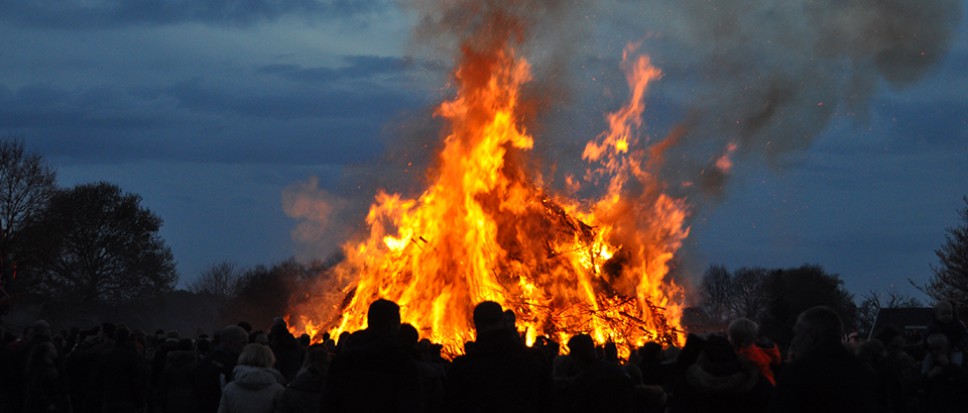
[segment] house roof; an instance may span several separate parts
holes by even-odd
[[[881,308],[878,313],[871,329],[871,336],[882,329],[887,326],[892,326],[902,331],[911,330],[919,330],[926,329],[933,317],[933,308],[909,307],[901,307],[899,308]]]

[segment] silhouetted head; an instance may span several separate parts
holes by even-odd
[[[238,358],[237,363],[239,365],[259,367],[268,368],[273,366],[276,360],[273,352],[269,346],[257,343],[251,343],[245,346]]]
[[[320,345],[313,345],[308,348],[304,360],[303,367],[307,369],[312,369],[319,373],[324,373],[327,371],[330,359],[329,353],[326,348]]]
[[[501,305],[493,301],[484,301],[477,305],[473,312],[473,320],[478,333],[504,329],[506,325],[504,313]]]
[[[506,328],[507,328],[511,331],[517,331],[516,320],[516,316],[514,312],[510,309],[506,309],[503,313]]]
[[[176,342],[181,339],[181,336],[179,331],[175,330],[171,330],[166,333],[165,338],[166,336],[166,341],[170,340]]]
[[[650,341],[646,343],[639,349],[638,353],[643,360],[662,360],[663,356],[662,351],[662,346],[658,343]]]
[[[282,336],[290,334],[288,330],[288,325],[283,317],[276,317],[272,319],[272,323],[269,330],[272,335],[278,336]]]
[[[243,348],[248,342],[248,335],[244,329],[236,325],[231,325],[226,327],[219,332],[219,345],[220,345],[228,349],[232,352],[237,354],[241,352]]]
[[[609,341],[604,344],[603,348],[604,356],[604,360],[611,362],[618,363],[618,352],[616,343],[612,342],[613,341]]]
[[[399,329],[401,320],[400,315],[400,307],[395,303],[391,301],[383,299],[378,299],[369,306],[367,317],[367,321],[368,325],[367,329],[375,331],[386,331],[395,333]]]
[[[707,338],[698,361],[703,369],[715,376],[726,376],[734,373],[740,369],[739,362],[732,345],[725,337],[717,335],[712,335]]]
[[[268,335],[262,330],[257,330],[249,333],[247,341],[248,343],[252,343],[269,344]]]
[[[30,336],[35,340],[42,341],[46,341],[52,338],[52,332],[49,324],[44,320],[37,320],[29,326]]]
[[[400,324],[399,335],[399,342],[401,347],[408,350],[412,350],[415,349],[419,340],[419,334],[416,328],[412,325],[408,323]]]
[[[588,334],[578,334],[571,337],[568,342],[569,356],[576,360],[585,361],[590,361],[597,360],[597,353],[594,342]]]
[[[32,347],[28,356],[27,363],[28,368],[32,368],[39,365],[53,365],[58,353],[56,348],[52,342],[42,342]]]
[[[953,305],[948,301],[940,301],[934,305],[934,317],[939,323],[944,324],[949,324],[955,320],[955,314]]]
[[[835,344],[839,345],[843,332],[843,327],[841,319],[831,308],[824,306],[815,306],[801,313],[798,317],[794,330],[792,345],[795,354],[801,356],[809,353],[820,347]]]
[[[746,318],[739,318],[730,323],[728,330],[728,338],[730,342],[734,347],[739,348],[748,347],[754,343],[758,335],[759,327],[755,322]]]

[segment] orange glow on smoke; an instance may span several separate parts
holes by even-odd
[[[610,128],[587,144],[582,157],[589,163],[583,180],[569,178],[567,184],[572,190],[588,184],[604,193],[597,199],[574,201],[540,188],[541,176],[528,165],[534,140],[524,125],[521,89],[532,77],[529,63],[501,39],[482,46],[465,45],[455,77],[458,88],[456,97],[439,105],[435,114],[446,121],[448,130],[427,188],[416,198],[380,191],[366,216],[369,233],[344,245],[346,259],[334,269],[338,293],[293,309],[301,315],[294,329],[329,329],[333,334],[365,328],[368,304],[381,297],[399,303],[403,321],[417,327],[422,336],[444,345],[446,354],[462,354],[464,342],[475,338],[471,315],[475,304],[491,299],[516,312],[518,328],[525,333],[529,344],[540,334],[562,342],[575,333],[589,333],[597,342],[615,341],[623,353],[650,340],[670,344],[681,344],[682,289],[667,277],[670,262],[688,234],[685,202],[664,194],[664,185],[654,174],[661,151],[649,150],[639,139],[646,87],[661,74],[645,56],[635,56],[634,47],[627,47],[622,58],[631,91],[627,105],[606,117]]]

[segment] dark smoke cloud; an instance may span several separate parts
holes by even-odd
[[[572,97],[567,75],[571,61],[578,52],[581,38],[587,37],[589,22],[581,12],[585,1],[565,0],[443,0],[403,0],[403,5],[418,15],[407,52],[409,65],[418,64],[424,80],[434,94],[431,105],[402,113],[386,125],[383,135],[385,151],[378,164],[353,165],[346,168],[346,174],[356,194],[366,194],[367,205],[378,188],[409,194],[418,194],[425,188],[427,171],[434,163],[446,130],[444,122],[433,115],[436,105],[445,100],[452,99],[456,91],[453,76],[463,46],[473,48],[499,47],[503,36],[510,33],[508,41],[517,54],[524,57],[532,64],[533,79],[527,86],[527,106],[547,109]],[[503,15],[501,28],[488,27],[484,16]],[[540,131],[540,119],[531,117],[527,126],[532,133]]]
[[[934,0],[914,2],[899,0],[807,0],[795,2],[732,0],[722,1],[684,0],[648,20],[647,27],[664,35],[655,41],[647,41],[644,47],[657,46],[656,57],[668,65],[663,68],[669,78],[688,78],[692,86],[683,102],[687,115],[680,124],[687,132],[669,153],[666,172],[673,181],[707,182],[713,185],[698,185],[709,193],[719,193],[728,182],[724,179],[703,180],[702,175],[715,172],[710,166],[730,142],[738,143],[738,164],[754,155],[766,155],[767,161],[777,166],[784,156],[808,148],[825,129],[833,117],[849,117],[863,124],[868,118],[868,106],[872,98],[886,87],[899,88],[918,82],[948,51],[961,16],[961,0]],[[661,93],[686,93],[681,90]]]
[[[585,165],[580,156],[584,143],[606,128],[602,114],[617,109],[627,98],[625,78],[618,68],[622,49],[628,42],[643,41],[639,51],[649,55],[665,76],[648,91],[647,125],[644,132],[653,143],[667,135],[676,137],[662,153],[662,175],[694,204],[703,205],[705,195],[717,200],[728,188],[732,174],[714,166],[734,143],[738,147],[731,157],[737,167],[765,162],[779,169],[790,157],[809,148],[834,119],[847,118],[859,124],[867,123],[870,101],[886,88],[903,88],[925,77],[950,49],[962,12],[962,0],[930,0],[915,2],[900,0],[805,0],[785,2],[766,0],[597,1],[413,0],[407,2],[418,14],[410,55],[434,66],[426,71],[439,77],[436,102],[453,97],[451,73],[459,58],[461,44],[472,35],[483,36],[470,47],[485,47],[488,31],[480,30],[485,13],[503,13],[517,25],[510,36],[515,49],[531,63],[534,78],[525,91],[538,113],[527,119],[529,132],[536,136],[534,155],[546,168],[546,181],[558,186],[566,174],[580,175]],[[348,174],[361,194],[372,194],[376,186],[412,193],[422,190],[421,171],[433,163],[441,139],[442,121],[432,118],[430,107],[402,115],[385,129],[387,154],[376,169],[372,165],[350,168]]]

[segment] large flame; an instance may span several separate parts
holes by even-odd
[[[445,353],[461,354],[464,342],[474,339],[471,316],[474,305],[489,299],[515,311],[519,328],[526,332],[529,343],[539,334],[563,341],[576,333],[589,333],[597,342],[615,341],[626,355],[629,348],[653,341],[679,345],[682,290],[667,277],[670,261],[687,235],[685,202],[664,194],[662,182],[654,175],[662,145],[645,148],[639,138],[646,86],[661,74],[645,56],[635,56],[631,45],[622,57],[631,90],[627,105],[607,117],[610,129],[587,144],[582,157],[590,164],[582,179],[569,178],[569,186],[592,185],[604,194],[598,199],[579,201],[554,194],[540,187],[541,176],[527,165],[535,139],[524,129],[521,104],[521,87],[531,79],[530,64],[509,45],[508,38],[491,37],[489,45],[465,45],[455,76],[458,87],[456,97],[439,105],[435,114],[445,119],[449,128],[428,188],[416,199],[382,191],[377,194],[367,216],[369,235],[343,246],[346,258],[333,272],[343,281],[342,299],[315,301],[294,310],[302,316],[294,327],[310,330],[331,329],[335,333],[365,328],[367,306],[379,297],[399,303],[403,321],[416,326],[422,335],[444,345]]]

